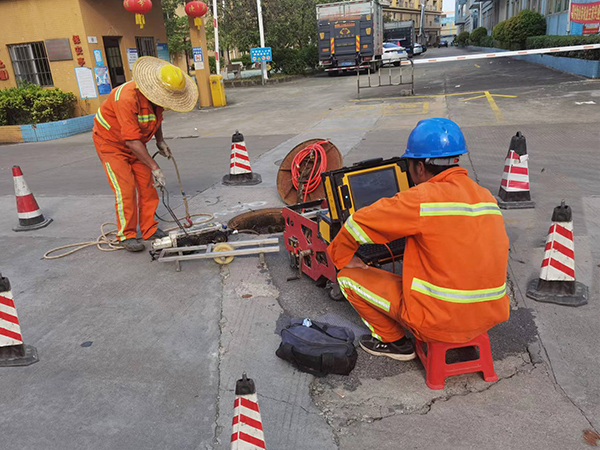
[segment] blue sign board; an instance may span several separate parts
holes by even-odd
[[[96,80],[99,95],[105,95],[110,94],[111,90],[111,86],[109,77],[108,68],[106,67],[96,67],[94,68]]]
[[[261,48],[251,48],[250,53],[252,63],[253,62],[263,62],[272,61],[272,52],[271,47],[263,47]]]
[[[193,47],[192,50],[195,67],[196,70],[199,70],[204,69],[204,63],[202,47]]]
[[[104,63],[102,54],[101,50],[97,49],[93,51],[95,60],[96,66],[100,67],[104,66]]]
[[[170,62],[170,58],[169,54],[168,45],[165,43],[157,43],[157,57],[168,62]]]

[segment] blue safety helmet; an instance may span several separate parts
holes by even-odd
[[[451,120],[444,118],[432,118],[419,121],[417,125],[412,131],[408,139],[406,151],[402,156],[404,158],[421,159],[434,158],[446,158],[463,154],[468,153],[464,136],[459,126]]]

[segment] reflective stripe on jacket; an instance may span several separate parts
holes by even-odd
[[[113,148],[129,152],[125,141],[132,140],[139,140],[146,144],[154,136],[162,121],[163,108],[151,104],[148,100],[137,88],[135,82],[130,81],[114,89],[100,107],[96,114],[93,132],[96,139],[108,144]]]
[[[457,167],[444,171],[430,180],[388,199],[384,199],[358,211],[349,218],[328,249],[330,256],[337,267],[342,268],[349,262],[359,245],[369,243],[386,243],[402,237],[406,237],[402,279],[403,299],[399,318],[423,338],[447,342],[466,342],[509,318],[509,301],[506,291],[506,279],[509,243],[501,213],[492,194],[470,179],[465,169]]]

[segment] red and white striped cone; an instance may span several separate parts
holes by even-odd
[[[236,382],[236,398],[234,404],[234,414],[232,426],[231,450],[252,450],[265,449],[264,435],[254,380],[247,378],[246,373],[243,373],[242,378]]]
[[[9,280],[0,274],[0,367],[21,366],[31,365],[39,360],[35,347],[24,345],[16,309],[12,294]]]
[[[13,166],[12,170],[13,174],[14,185],[19,223],[17,227],[13,228],[14,231],[26,231],[39,229],[45,227],[51,223],[52,219],[44,217],[33,195],[28,187],[21,170],[19,166]]]
[[[526,139],[521,132],[517,132],[511,139],[509,150],[506,159],[500,188],[498,206],[503,209],[519,209],[534,208],[535,204],[531,199],[529,178],[528,159]]]
[[[236,132],[232,137],[232,141],[230,161],[230,173],[224,176],[222,182],[225,185],[255,185],[262,182],[261,176],[257,173],[253,173],[251,167],[247,150],[243,135],[236,130]]]
[[[587,286],[575,280],[575,261],[572,213],[571,208],[563,201],[554,210],[551,224],[546,242],[544,257],[539,278],[530,282],[526,295],[538,301],[573,306],[580,306],[588,303],[589,291]]]

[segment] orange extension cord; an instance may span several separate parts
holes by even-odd
[[[304,175],[305,170],[300,172],[302,163],[308,158],[313,160],[312,168],[309,176],[303,187],[304,195],[303,201],[306,202],[309,193],[313,192],[317,189],[321,182],[321,173],[327,170],[327,159],[326,152],[322,144],[328,143],[328,141],[320,141],[307,146],[296,154],[292,162],[291,170],[292,174],[292,182],[295,189],[299,191],[300,182]]]

